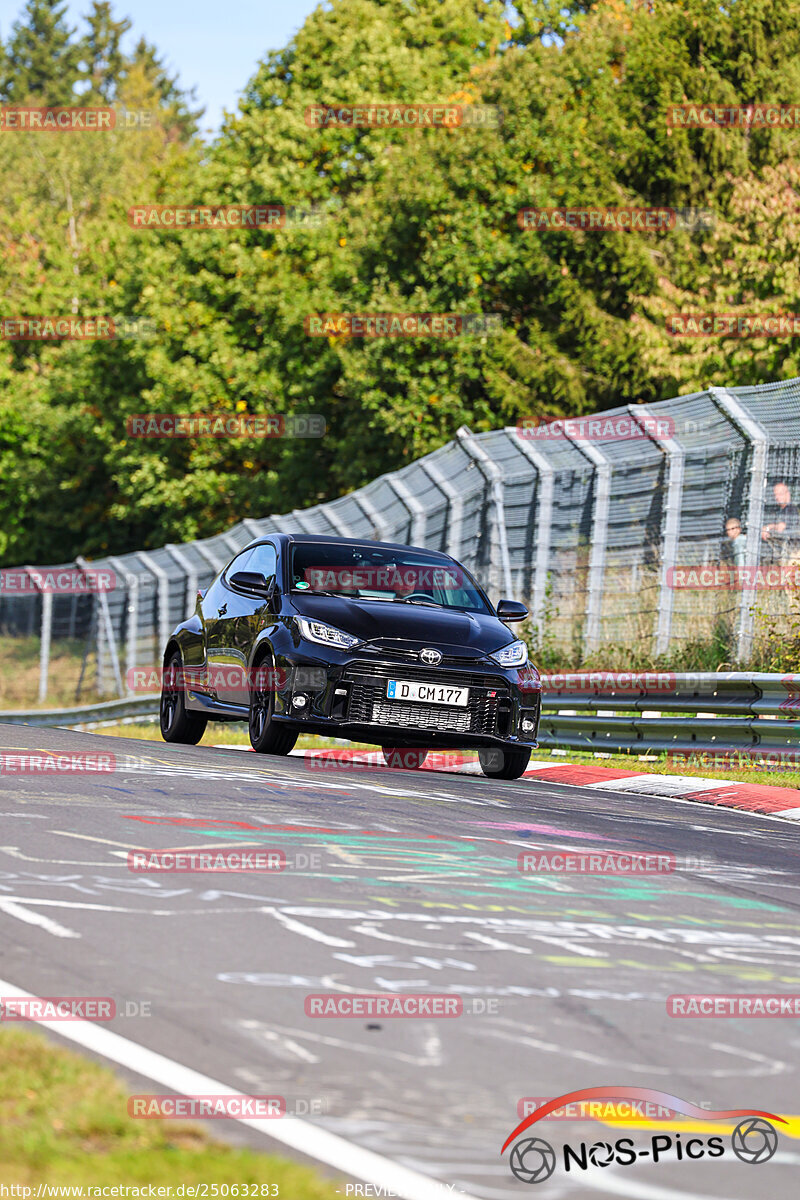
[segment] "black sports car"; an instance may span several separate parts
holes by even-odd
[[[274,534],[256,541],[239,553],[198,597],[195,614],[176,628],[165,648],[160,718],[162,735],[166,741],[197,744],[209,720],[247,720],[253,749],[283,756],[291,751],[300,732],[343,737],[382,746],[387,761],[402,748],[405,765],[421,765],[429,748],[476,747],[484,774],[496,778],[517,779],[524,771],[536,741],[540,710],[540,681],[523,642],[513,637],[506,623],[525,619],[527,608],[513,600],[501,600],[495,610],[476,581],[455,559],[440,553],[397,544],[305,535]]]

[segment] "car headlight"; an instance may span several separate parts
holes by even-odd
[[[516,640],[490,655],[495,662],[506,668],[516,668],[524,666],[528,661],[528,651],[527,644],[521,640]]]
[[[320,644],[344,649],[348,649],[358,643],[359,639],[347,633],[320,621],[297,616],[296,619],[302,635],[306,640]]]

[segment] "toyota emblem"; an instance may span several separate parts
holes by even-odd
[[[437,650],[430,648],[426,648],[421,651],[420,656],[421,660],[428,665],[434,666],[439,664],[442,659],[442,654]]]

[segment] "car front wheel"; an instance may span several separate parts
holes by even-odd
[[[493,748],[480,749],[478,753],[480,765],[483,772],[487,777],[497,779],[517,779],[523,775],[528,765],[531,752],[529,748]]]
[[[256,752],[278,755],[288,755],[297,741],[298,733],[290,728],[282,727],[273,720],[274,704],[274,692],[269,682],[270,673],[262,664],[255,674],[254,686],[250,689],[249,720],[249,734],[251,745]]]

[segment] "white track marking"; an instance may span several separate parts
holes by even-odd
[[[344,948],[355,948],[356,942],[323,933],[316,929],[286,916],[278,910],[270,907],[265,907],[260,910],[273,916],[289,931],[300,934],[308,938],[322,943],[326,945]]]
[[[82,865],[102,867],[108,867],[108,861],[70,860],[61,860],[49,858],[42,858],[28,855],[22,852],[19,847],[11,846],[0,846],[0,850],[8,855],[17,859],[30,862],[43,863],[49,865]]]
[[[31,925],[36,926],[57,937],[77,939],[82,938],[80,934],[59,924],[42,914],[28,910],[12,900],[0,897],[0,912]]]
[[[261,1121],[257,1119],[241,1117],[235,1120],[263,1135],[348,1175],[367,1181],[408,1200],[442,1200],[448,1191],[444,1184],[349,1142],[345,1139],[300,1119]],[[143,1077],[184,1096],[209,1095],[242,1096],[241,1092],[89,1021],[79,1020],[68,1022],[43,1021],[38,1023],[54,1033],[110,1060]],[[0,979],[3,996],[33,1000],[32,994]],[[478,1200],[464,1192],[459,1192],[460,1200]]]

